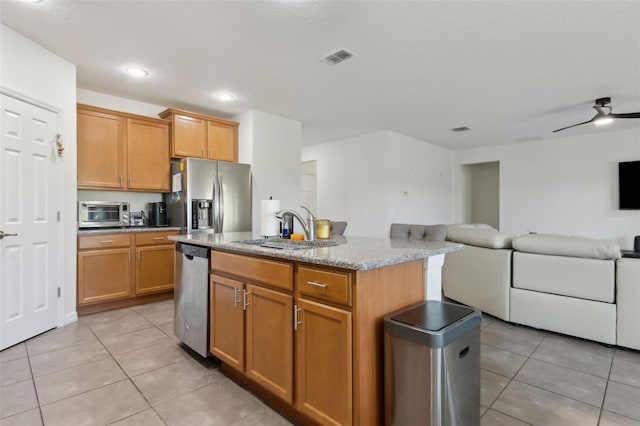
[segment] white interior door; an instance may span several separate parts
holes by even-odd
[[[55,113],[3,94],[0,99],[1,111],[0,189],[0,238],[0,350],[55,327],[57,323],[58,307],[57,284],[59,280],[59,229],[58,214],[60,203],[59,168],[55,142],[58,131],[58,117]]]

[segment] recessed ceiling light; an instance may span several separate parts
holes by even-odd
[[[128,74],[132,76],[141,78],[142,77],[146,77],[150,74],[144,69],[139,67],[131,66],[130,67],[126,67],[125,70]]]
[[[218,99],[222,101],[227,102],[231,101],[235,99],[235,95],[231,94],[233,93],[225,92],[219,92],[214,95],[217,99]]]
[[[22,0],[23,2],[28,3],[39,3],[43,1],[44,0]]]

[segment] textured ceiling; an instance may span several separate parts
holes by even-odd
[[[252,108],[303,122],[303,144],[309,145],[388,129],[452,149],[459,149],[629,128],[640,128],[640,120],[621,120],[602,129],[589,124],[552,135],[552,130],[590,119],[595,113],[591,106],[597,97],[612,96],[613,112],[640,112],[640,1],[237,1],[69,1],[46,0],[36,4],[0,0],[0,21],[77,66],[78,87],[150,103],[231,117]],[[319,59],[339,48],[347,48],[358,56],[338,65],[330,66]],[[150,77],[139,81],[122,74],[123,67],[137,63],[150,71]],[[234,103],[222,103],[211,96],[222,89],[238,94]],[[472,131],[456,134],[448,129],[467,125]]]

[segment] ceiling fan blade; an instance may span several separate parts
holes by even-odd
[[[634,113],[626,113],[614,114],[616,113],[609,114],[610,117],[615,118],[640,118],[640,112],[636,112]]]
[[[569,126],[555,130],[554,129],[553,133],[568,129],[574,127],[590,123],[590,122],[594,121],[595,118],[599,116],[597,115],[591,119],[587,121]]]

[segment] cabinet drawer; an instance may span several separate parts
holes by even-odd
[[[78,238],[78,250],[106,248],[126,247],[130,247],[130,234],[126,233],[121,233],[117,234],[94,235],[80,236]]]
[[[160,231],[156,232],[143,232],[135,233],[135,246],[151,245],[172,244],[175,242],[167,238],[171,235],[176,235],[179,233],[176,231]]]
[[[297,282],[297,287],[300,293],[331,301],[333,301],[351,306],[351,274],[347,272],[340,272],[304,266],[298,267]]]
[[[211,269],[220,272],[225,272],[229,274],[281,288],[291,290],[293,289],[293,266],[289,263],[281,262],[217,251],[212,251],[211,260]]]

